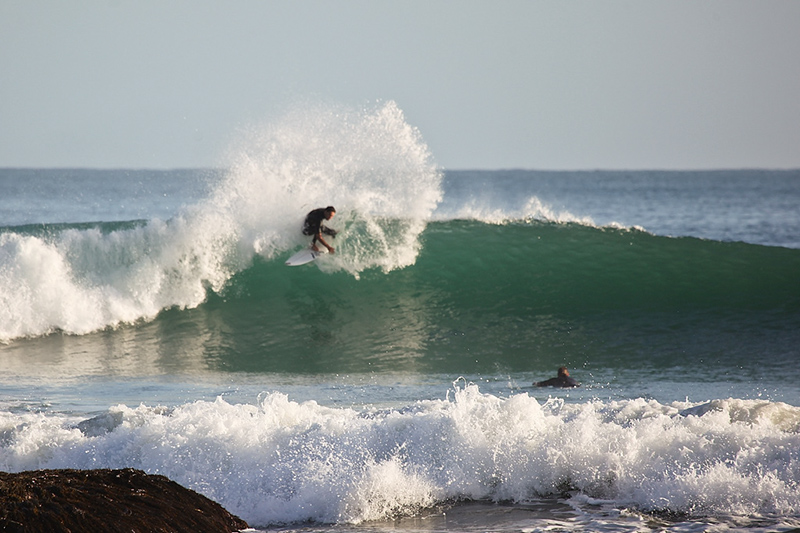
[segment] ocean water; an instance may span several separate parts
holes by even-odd
[[[242,135],[221,168],[197,170],[0,169],[0,469],[11,472],[47,468],[138,468],[168,477],[219,502],[261,531],[782,531],[800,527],[800,171],[629,172],[453,171],[440,169],[421,137],[392,102],[363,109],[308,107]],[[286,268],[284,261],[309,241],[299,231],[306,211],[335,204],[336,253],[304,267]],[[545,389],[532,386],[565,365],[582,386],[575,389]]]

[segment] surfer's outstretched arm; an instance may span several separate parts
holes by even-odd
[[[328,249],[329,253],[333,254],[335,252],[334,248],[327,243],[321,236],[321,233],[320,236],[318,240]]]

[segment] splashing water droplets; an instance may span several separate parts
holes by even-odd
[[[325,271],[343,270],[357,277],[364,269],[377,268],[388,271],[413,264],[419,251],[419,236],[441,198],[441,176],[417,130],[408,125],[396,103],[388,102],[369,109],[354,110],[333,106],[313,105],[294,109],[272,125],[249,130],[233,150],[227,172],[207,199],[187,207],[170,221],[151,220],[141,226],[104,233],[93,229],[74,229],[44,238],[8,233],[0,236],[0,301],[4,304],[0,340],[39,335],[49,332],[85,333],[118,324],[153,319],[162,309],[195,307],[205,301],[207,289],[222,290],[234,274],[249,267],[256,253],[269,260],[310,242],[301,232],[304,215],[316,207],[335,205],[339,213],[329,224],[341,232],[335,243],[338,252],[321,268]]]
[[[304,215],[312,209],[333,204],[337,209],[337,216],[329,225],[342,230],[335,244],[339,254],[324,269],[341,269],[356,275],[365,269],[378,267],[386,271],[412,265],[419,250],[418,238],[441,199],[441,176],[417,130],[405,122],[402,112],[393,101],[371,109],[352,110],[335,107],[309,106],[292,110],[281,120],[260,131],[249,131],[235,156],[230,173],[210,201],[233,212],[241,228],[242,238],[250,243],[255,251],[268,258],[306,241],[299,232]]]

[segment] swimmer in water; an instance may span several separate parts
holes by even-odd
[[[538,387],[551,387],[568,388],[581,386],[579,385],[581,384],[571,377],[569,375],[567,368],[562,366],[563,367],[558,368],[558,373],[557,377],[535,383],[533,384]]]

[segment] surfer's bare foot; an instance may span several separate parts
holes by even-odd
[[[317,246],[316,245],[312,245],[311,249],[315,252],[319,252],[319,250]]]

